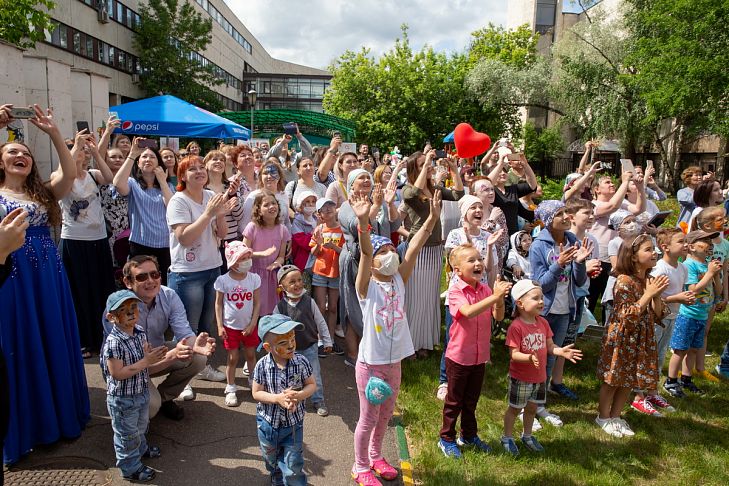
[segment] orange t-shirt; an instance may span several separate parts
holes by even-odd
[[[334,278],[339,277],[339,255],[335,250],[327,248],[321,248],[321,252],[316,257],[313,269],[313,273],[330,278]],[[319,231],[323,238],[324,243],[330,242],[339,247],[342,248],[345,242],[342,230],[340,226],[333,228],[328,227],[324,224],[320,224],[314,231],[315,236]],[[311,247],[316,246],[316,241],[313,235],[309,245]]]

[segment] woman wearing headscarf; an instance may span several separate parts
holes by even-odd
[[[416,265],[406,287],[406,301],[408,320],[412,325],[410,326],[414,347],[418,355],[425,356],[439,343],[441,319],[440,314],[440,284],[442,272],[443,241],[440,218],[418,256]],[[430,207],[429,201],[437,190],[441,191],[443,200],[456,201],[462,198],[465,193],[456,160],[448,158],[447,163],[453,182],[452,188],[446,188],[441,185],[435,185],[433,181],[435,169],[432,163],[435,157],[435,151],[431,149],[426,155],[419,151],[411,155],[407,164],[407,173],[408,183],[404,186],[402,193],[406,211],[411,222],[409,241],[413,238],[429,215]]]
[[[345,244],[339,256],[340,280],[340,315],[347,318],[344,323],[345,331],[346,352],[345,363],[353,368],[357,362],[358,347],[362,334],[363,325],[362,312],[356,291],[355,284],[360,256],[358,220],[349,202],[345,201],[339,209],[338,217],[345,240]],[[371,195],[373,203],[370,213],[370,234],[388,237],[400,224],[394,202],[396,186],[393,180],[384,191],[380,184],[373,184],[372,176],[365,169],[355,169],[348,173],[346,192],[351,195]]]

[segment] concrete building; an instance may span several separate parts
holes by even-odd
[[[139,22],[139,7],[146,0],[57,0],[57,7],[50,13],[57,27],[31,50],[21,50],[6,44],[0,45],[0,100],[22,106],[34,103],[53,107],[65,135],[73,136],[76,121],[88,121],[91,127],[99,127],[109,114],[107,107],[145,97],[139,86],[140,64],[133,45],[134,32]],[[199,12],[212,19],[212,41],[205,52],[189,54],[204,64],[214,64],[217,76],[226,82],[214,88],[227,110],[237,111],[249,108],[246,94],[252,86],[260,93],[256,108],[295,108],[322,112],[321,101],[331,78],[329,72],[273,58],[223,0],[187,0]],[[47,174],[58,163],[50,158],[50,146],[44,148],[36,144],[35,127],[26,127],[26,136],[43,172]],[[47,145],[42,137],[38,143]]]

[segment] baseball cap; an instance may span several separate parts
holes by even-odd
[[[323,197],[325,198],[319,198],[316,203],[316,210],[319,211],[323,208],[324,205],[330,203],[336,205],[334,201],[329,198]]]
[[[689,232],[686,236],[686,242],[690,244],[695,242],[699,240],[707,240],[705,239],[712,240],[719,236],[720,232],[713,232],[709,233],[702,230],[695,230]]]
[[[536,288],[541,288],[539,284],[533,280],[527,279],[523,279],[516,282],[513,286],[511,292],[512,299],[515,301],[519,299],[527,293],[532,290]]]
[[[118,309],[126,300],[132,299],[141,302],[143,301],[133,292],[130,290],[126,289],[117,291],[109,295],[107,299],[107,307],[108,311],[114,311]]]
[[[258,322],[258,335],[261,341],[263,341],[266,335],[270,332],[277,335],[282,335],[289,332],[293,329],[303,329],[303,324],[292,320],[287,316],[279,314],[274,314],[261,317]],[[262,343],[258,348],[259,352],[262,347]]]
[[[289,273],[293,272],[294,271],[300,271],[298,272],[302,271],[297,267],[295,265],[287,264],[288,265],[284,265],[278,270],[277,275],[277,282],[280,283],[283,278]]]

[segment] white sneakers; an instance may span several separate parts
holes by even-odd
[[[238,405],[238,401],[236,393],[238,389],[237,385],[233,384],[234,385],[228,384],[225,389],[225,405],[229,407],[234,407]]]
[[[440,400],[444,402],[447,395],[448,387],[447,383],[441,383],[438,388],[437,390],[436,397]]]
[[[542,406],[538,408],[536,413],[537,417],[544,419],[546,422],[555,427],[562,427],[563,423],[560,417],[546,409],[546,408]]]
[[[225,373],[219,371],[214,369],[208,364],[198,375],[197,378],[203,380],[216,382],[220,382],[225,381],[226,377]]]
[[[610,435],[617,438],[634,436],[635,434],[624,419],[618,418],[612,418],[602,419],[598,416],[595,420],[596,424],[601,427],[601,429]]]
[[[195,396],[195,394],[191,386],[188,383],[178,397],[180,399],[185,401],[189,401],[194,400]]]
[[[244,362],[243,368],[242,371],[243,376],[247,376],[246,377],[250,376],[250,371],[249,371],[247,362]]]
[[[533,422],[532,428],[532,432],[534,432],[538,431],[542,429],[542,425],[535,415]],[[519,416],[520,422],[521,420],[523,424],[524,418],[524,414],[523,409],[522,412],[520,412]]]
[[[343,329],[340,324],[337,324],[335,328],[335,335],[338,337],[343,338],[345,337],[345,333]]]

